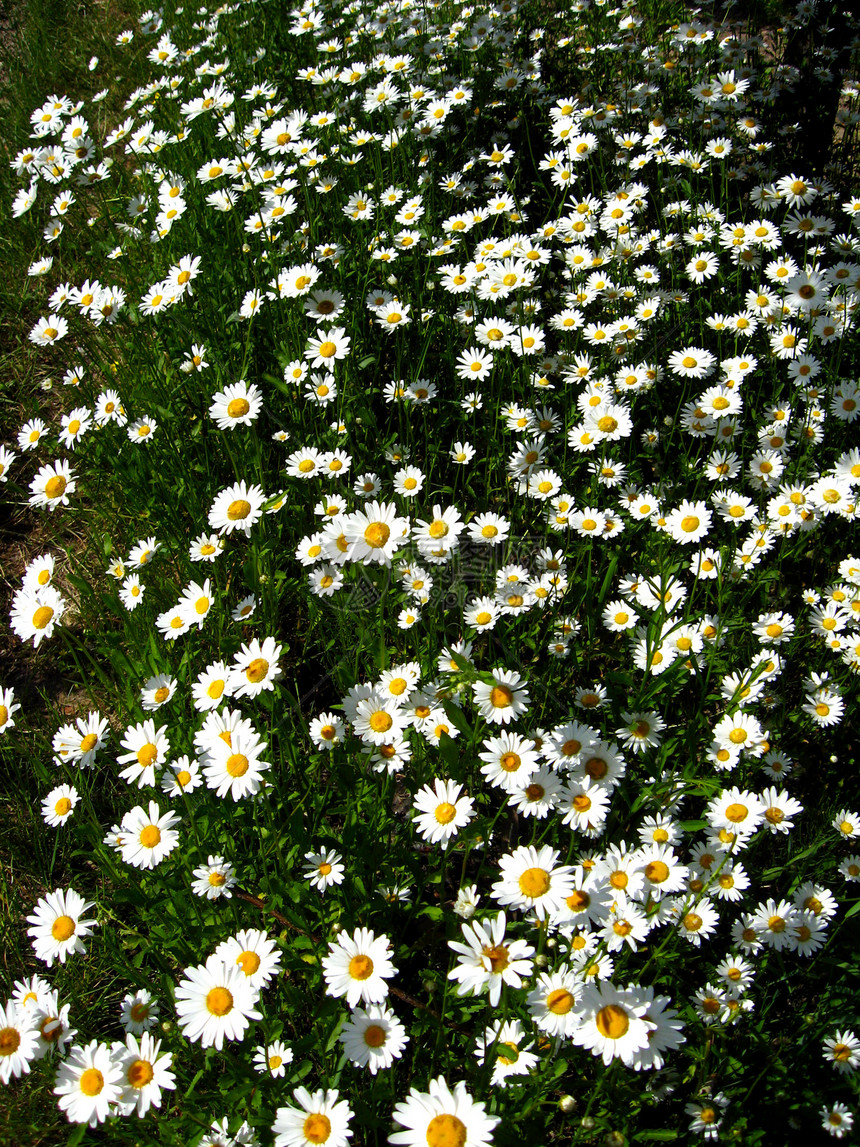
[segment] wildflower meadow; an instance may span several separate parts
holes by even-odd
[[[860,666],[860,337],[860,18],[838,3],[685,6],[668,0],[356,0],[167,2],[157,10],[106,4],[34,33],[4,89],[0,475],[2,592],[0,907],[0,1143],[225,1147],[462,1147],[725,1142],[778,1146],[853,1138],[860,1075],[860,750],[856,711]]]

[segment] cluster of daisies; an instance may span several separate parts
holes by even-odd
[[[0,1011],[0,1079],[4,1083],[30,1072],[30,1063],[50,1055],[58,1060],[54,1093],[69,1121],[96,1127],[110,1116],[142,1116],[161,1105],[163,1091],[176,1089],[172,1052],[161,1053],[161,1040],[150,1034],[160,1016],[159,1004],[146,989],[125,996],[121,1015],[126,1041],[74,1043],[77,1032],[70,1024],[70,1004],[60,1005],[57,991],[38,975],[15,984],[15,992]],[[206,963],[186,969],[175,990],[176,1012],[183,1037],[220,1051],[226,1040],[242,1040],[252,1022],[261,1021],[260,994],[280,972],[281,951],[264,931],[243,930],[219,944]],[[386,1005],[387,981],[398,971],[391,962],[388,938],[357,928],[353,936],[341,931],[321,962],[328,995],[345,999],[351,1010],[338,1038],[345,1054],[356,1067],[377,1071],[389,1067],[408,1041],[404,1027]],[[473,1100],[461,1082],[451,1090],[442,1076],[432,1081],[428,1093],[412,1088],[408,1098],[395,1106],[392,1117],[396,1125],[428,1135],[456,1133],[463,1142],[474,1132],[484,1144],[500,1118],[486,1114],[484,1104]],[[345,1144],[353,1112],[336,1090],[309,1092],[301,1086],[293,1090],[295,1105],[277,1108],[272,1129],[279,1147],[297,1142]],[[56,891],[40,901],[29,921],[36,954],[49,965],[85,951],[83,942],[97,922],[84,916],[93,905],[71,889]],[[269,1077],[283,1077],[294,1052],[279,1039],[256,1047],[253,1058],[254,1069]],[[247,1121],[232,1137],[227,1137],[227,1117],[213,1126],[230,1143],[257,1144],[259,1140]],[[390,1138],[393,1143],[413,1143],[409,1135],[399,1131]],[[496,1036],[490,1036],[484,1051],[496,1043]]]
[[[30,1073],[32,1062],[48,1058],[56,1062],[54,1094],[58,1097],[58,1105],[71,1122],[95,1126],[109,1115],[144,1117],[148,1111],[161,1105],[163,1091],[175,1090],[175,1076],[170,1070],[173,1054],[161,1051],[162,1041],[151,1033],[160,1009],[147,990],[127,994],[122,1002],[120,1019],[125,1038],[108,1044],[94,1039],[86,1044],[74,1042],[78,1032],[71,1024],[69,1003],[60,1004],[58,992],[43,978],[36,975],[15,983],[12,996],[0,1009],[0,1082]],[[88,934],[93,923],[80,917],[91,906],[72,890],[53,892],[37,910],[30,933],[43,937],[62,961],[70,951],[83,950],[80,937]]]
[[[234,473],[195,491],[208,511],[195,539],[151,536],[120,546],[108,569],[123,607],[171,643],[191,631],[207,647],[226,577],[196,578],[189,565],[217,570],[256,545],[267,517],[299,587],[336,610],[363,578],[397,576],[400,631],[453,620],[460,639],[395,664],[310,721],[311,770],[356,761],[381,788],[397,777],[410,794],[392,829],[414,856],[463,855],[446,975],[460,997],[486,997],[490,1012],[470,1032],[469,1052],[497,1090],[524,1082],[566,1042],[606,1064],[656,1072],[696,1032],[736,1025],[755,1008],[765,956],[811,957],[825,945],[840,904],[826,884],[803,878],[786,894],[756,885],[757,853],[787,840],[805,809],[790,792],[792,730],[778,689],[791,670],[803,689],[792,716],[813,734],[842,722],[860,657],[860,565],[840,541],[857,512],[860,453],[851,443],[860,385],[846,368],[860,278],[860,199],[842,201],[828,181],[772,169],[759,111],[793,80],[756,69],[760,40],[694,22],[644,44],[634,9],[596,11],[595,32],[638,54],[644,78],[599,102],[546,90],[541,32],[518,38],[515,1],[496,6],[432,12],[406,2],[295,9],[289,18],[301,66],[289,96],[274,83],[239,80],[266,58],[217,58],[249,6],[225,4],[166,29],[162,12],[146,12],[117,45],[145,40],[154,77],[127,98],[124,120],[98,140],[83,105],[55,95],[33,112],[31,144],[12,163],[23,182],[11,214],[62,248],[65,228],[102,225],[89,186],[111,187],[115,266],[153,262],[167,237],[187,254],[127,289],[93,279],[53,286],[29,340],[47,353],[93,336],[119,348],[132,319],[176,351],[175,408],[138,395],[130,370],[110,389],[73,361],[61,379],[75,403],[52,430],[36,416],[16,436],[23,456],[54,445],[74,456],[45,461],[19,488],[34,510],[74,510],[85,501],[97,436],[154,470],[202,417]],[[74,770],[95,770],[112,735],[116,772],[141,799],[107,830],[103,843],[131,870],[173,869],[197,833],[196,811],[214,797],[259,808],[277,798],[278,759],[255,721],[233,705],[279,694],[281,643],[244,636],[232,659],[221,650],[188,682],[190,659],[141,683],[141,717],[117,733],[97,710],[61,726],[51,746],[67,780],[44,795],[42,818],[60,831],[87,797]],[[0,1080],[7,1083],[49,1053],[58,1059],[55,1093],[69,1120],[90,1125],[157,1107],[176,1081],[154,1030],[159,1006],[145,990],[123,1001],[124,1043],[79,1042],[55,990],[38,977],[17,986],[0,1019]],[[336,1042],[359,1073],[391,1072],[410,1047],[392,933],[337,926],[307,983],[344,1004]],[[261,1025],[280,973],[284,939],[243,928],[178,977],[174,994],[180,1037],[220,1053]],[[603,684],[578,686],[549,719],[540,672],[480,664],[488,641],[508,638],[521,613],[551,660],[575,660],[586,620],[568,605],[585,556],[604,592],[586,632],[660,700],[637,707]],[[393,1106],[391,1144],[486,1147],[499,1120],[465,1086],[437,1076]],[[277,1147],[346,1147],[357,1116],[340,1090],[295,1088],[269,1124]],[[35,957],[50,967],[82,954],[98,923],[91,902],[69,887],[41,898],[27,921]],[[72,609],[54,582],[63,564],[46,552],[28,564],[11,608],[12,631],[37,648]],[[829,584],[749,610],[747,599],[814,530],[837,555]],[[275,390],[214,349],[224,289],[248,349],[275,331],[284,382]],[[243,891],[244,864],[200,844],[182,885],[216,914]],[[690,685],[717,691],[696,732],[706,797],[691,796],[679,752],[660,758]],[[671,1000],[636,974],[665,945],[697,960],[699,986]],[[514,139],[523,92],[546,110],[537,186],[522,186]],[[303,879],[331,903],[353,860],[325,844],[304,854]],[[715,1140],[729,1100],[719,1092],[687,1104],[691,1132]],[[351,407],[367,390],[398,432],[397,444],[360,432]],[[824,1041],[823,1057],[846,1077],[860,1065],[860,1040],[841,1027]],[[262,1076],[286,1077],[295,1053],[276,1038],[256,1046],[248,1061]],[[536,844],[494,841],[485,811],[534,826]],[[860,814],[832,806],[829,842],[855,848]],[[157,712],[189,693],[200,727],[162,724]],[[248,1122],[231,1133],[225,1116],[202,1144],[256,1144]],[[821,1112],[822,1126],[839,1138],[852,1129],[852,1110],[839,1102]],[[670,115],[666,76],[681,76],[693,113]],[[141,580],[159,550],[185,572]],[[21,705],[0,689],[0,733],[12,729]],[[860,882],[860,856],[850,852],[837,865],[846,884]],[[236,625],[251,622],[258,603],[252,592],[231,609]],[[217,245],[236,265],[229,287],[217,281]],[[494,875],[466,876],[470,854],[493,859]],[[645,794],[646,814],[618,822],[631,794]],[[35,288],[55,270],[49,254],[28,268]],[[0,483],[17,471],[15,451],[0,446]],[[397,885],[378,890],[391,907],[412,894]],[[397,369],[366,379],[367,363],[384,359]],[[468,740],[470,769],[450,764]],[[630,538],[633,568],[612,540]],[[266,439],[289,446],[271,464]],[[579,46],[584,70],[600,53]]]

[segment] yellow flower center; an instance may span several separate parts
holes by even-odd
[[[426,1140],[428,1147],[464,1147],[468,1137],[467,1126],[455,1115],[446,1113],[435,1116],[427,1126],[426,1135]]]
[[[534,899],[538,898],[546,894],[550,887],[550,875],[545,869],[534,867],[524,871],[519,878],[519,887],[524,896]]]
[[[593,757],[586,762],[585,767],[585,771],[592,779],[599,780],[606,776],[609,770],[608,764],[604,759],[597,757]]]
[[[141,1059],[137,1059],[129,1068],[127,1072],[127,1080],[130,1086],[136,1089],[140,1089],[146,1086],[154,1077],[154,1071],[151,1063]]]
[[[240,753],[235,753],[228,758],[225,765],[226,770],[231,777],[237,778],[243,776],[249,770],[250,764],[247,756]]]
[[[255,658],[245,670],[246,677],[250,683],[258,683],[265,678],[269,669],[269,662],[261,658]]]
[[[55,475],[46,482],[44,490],[45,495],[50,499],[54,499],[62,496],[66,488],[67,482],[66,478],[61,475]]]
[[[521,764],[521,757],[517,754],[513,752],[508,752],[502,756],[499,763],[502,770],[509,773],[516,772],[519,768]]]
[[[372,730],[377,733],[387,732],[393,726],[393,719],[389,713],[385,710],[376,710],[370,717],[368,722]]]
[[[384,548],[390,537],[390,528],[387,524],[380,522],[374,522],[367,526],[364,532],[364,538],[367,545],[372,548]]]
[[[259,969],[261,962],[261,958],[256,952],[249,950],[245,950],[237,957],[236,962],[246,976],[250,977]]]
[[[668,878],[670,873],[670,869],[663,861],[655,860],[646,865],[644,871],[647,879],[653,883],[664,883]]]
[[[510,707],[513,702],[513,693],[511,689],[504,685],[495,685],[490,691],[489,696],[489,700],[492,706],[499,709]]]
[[[385,1043],[386,1035],[386,1030],[381,1026],[376,1024],[372,1024],[367,1027],[363,1033],[363,1039],[367,1047],[376,1048],[380,1047]]]
[[[456,809],[454,805],[448,802],[443,802],[436,807],[435,814],[435,819],[441,824],[449,824],[454,818],[456,814]]]
[[[137,751],[136,756],[141,768],[146,768],[152,765],[157,760],[158,750],[155,744],[147,743]]]
[[[154,848],[161,840],[161,833],[159,828],[155,825],[150,824],[146,826],[141,830],[139,838],[141,845],[147,848]]]
[[[82,1074],[79,1081],[79,1087],[82,1093],[90,1097],[96,1096],[102,1091],[105,1082],[103,1074],[97,1068],[88,1068]]]
[[[227,989],[223,987],[214,987],[208,993],[206,999],[206,1005],[209,1013],[218,1017],[222,1017],[228,1014],[232,1009],[234,1004],[232,993]]]
[[[549,1011],[557,1015],[564,1015],[570,1012],[575,1003],[575,999],[572,993],[566,989],[562,988],[557,988],[550,992],[546,1000],[546,1005]]]
[[[749,810],[747,806],[739,803],[733,803],[728,806],[725,811],[726,818],[733,823],[740,823],[746,819],[749,814]]]
[[[243,520],[248,517],[251,512],[251,504],[246,500],[243,499],[233,500],[227,509],[227,516],[228,520],[233,521]]]
[[[349,975],[354,979],[363,981],[369,978],[373,973],[374,965],[372,959],[366,955],[360,954],[351,958],[348,967]]]
[[[243,417],[250,411],[250,403],[244,398],[236,398],[229,402],[227,409],[228,416],[237,419]]]

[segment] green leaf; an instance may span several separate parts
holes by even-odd
[[[449,770],[456,770],[459,764],[460,756],[456,742],[447,734],[443,734],[440,738],[438,746],[439,751]]]
[[[598,596],[598,604],[602,605],[607,598],[618,562],[618,555],[614,553],[611,559]]]
[[[461,709],[452,702],[443,705],[447,716],[451,722],[458,730],[463,735],[471,738],[473,731],[465,715]]]

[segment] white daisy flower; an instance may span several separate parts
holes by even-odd
[[[235,531],[244,532],[246,536],[250,536],[251,528],[261,517],[266,499],[261,488],[256,485],[249,486],[243,481],[234,484],[217,495],[208,515],[209,526],[223,534],[229,534]]]
[[[309,881],[311,886],[323,892],[330,886],[342,883],[345,869],[341,855],[324,847],[318,853],[310,852],[305,854],[306,865],[304,875]]]
[[[147,989],[142,989],[134,993],[127,994],[123,999],[121,1007],[120,1021],[125,1031],[132,1034],[139,1035],[153,1027],[158,1021],[160,1008],[158,1003]]]
[[[623,990],[605,982],[585,985],[578,1007],[578,1025],[573,1034],[573,1042],[577,1045],[590,1049],[595,1056],[601,1056],[606,1066],[617,1056],[630,1066],[635,1063],[637,1053],[647,1049],[649,1033],[656,1025],[645,1018],[649,1002],[633,984]]]
[[[122,1093],[123,1072],[120,1060],[106,1044],[92,1041],[85,1046],[74,1046],[66,1060],[60,1064],[53,1093],[59,1097],[58,1105],[71,1122],[88,1124],[92,1128],[107,1118],[113,1105],[118,1102]]]
[[[526,911],[533,910],[540,920],[559,910],[566,899],[573,891],[572,868],[566,865],[557,865],[559,853],[547,845],[538,848],[531,846],[521,846],[512,853],[502,856],[499,863],[502,878],[494,884],[491,891],[494,900],[503,906],[508,905]]]
[[[228,966],[234,964],[240,968],[252,986],[259,989],[265,987],[280,971],[281,954],[276,941],[270,938],[266,932],[259,930],[243,930],[221,943],[216,948],[214,955],[225,962]]]
[[[212,1046],[221,1052],[225,1039],[242,1039],[250,1022],[262,1020],[262,1015],[255,1009],[260,993],[237,964],[228,965],[213,955],[205,964],[186,969],[185,975],[176,988],[176,1009],[183,1036],[194,1041],[199,1040],[204,1048]]]
[[[179,834],[173,826],[180,822],[180,817],[170,810],[162,815],[156,801],[149,801],[148,811],[141,806],[137,806],[125,814],[120,823],[123,835],[120,850],[123,861],[136,867],[150,869],[158,865],[179,844]]]
[[[161,1107],[161,1090],[175,1090],[175,1077],[169,1069],[172,1063],[173,1055],[169,1051],[160,1056],[161,1041],[146,1032],[139,1039],[132,1033],[127,1034],[125,1051],[120,1057],[123,1090],[118,1102],[119,1113],[126,1116],[136,1112],[138,1117],[144,1117],[151,1107]]]
[[[275,1135],[274,1147],[318,1147],[319,1143],[330,1147],[346,1147],[352,1132],[348,1125],[353,1113],[345,1100],[338,1101],[340,1093],[336,1090],[318,1090],[312,1094],[303,1087],[298,1087],[292,1093],[299,1107],[278,1107],[272,1129]]]
[[[279,1078],[285,1076],[286,1068],[293,1060],[294,1056],[292,1050],[280,1040],[268,1045],[258,1047],[255,1053],[253,1063],[256,1070],[261,1074]]]
[[[35,1016],[18,1008],[13,1000],[9,1000],[5,1005],[0,1006],[0,1082],[7,1086],[11,1078],[18,1078],[23,1074],[30,1074],[30,1061],[35,1060],[39,1041],[39,1029],[34,1024]]]
[[[327,994],[336,997],[346,997],[347,1004],[353,1009],[361,1000],[365,1003],[381,1003],[389,993],[386,981],[398,972],[391,962],[391,949],[388,937],[384,935],[377,937],[370,929],[360,928],[355,930],[352,938],[345,930],[340,932],[335,941],[329,945],[329,952],[321,961],[327,988]]]
[[[528,710],[529,695],[524,681],[516,671],[501,668],[492,671],[492,684],[478,682],[472,683],[472,691],[481,716],[490,723],[505,724],[517,719]]]
[[[346,1021],[338,1038],[348,1059],[357,1067],[367,1067],[372,1075],[391,1066],[395,1058],[400,1058],[409,1038],[403,1025],[397,1018],[392,1010],[380,1005],[370,1004],[366,1009],[356,1008]]]
[[[491,1007],[498,1006],[503,982],[514,988],[522,987],[522,978],[532,975],[534,948],[522,939],[505,942],[506,916],[501,910],[493,920],[460,925],[466,944],[450,940],[448,946],[459,955],[458,963],[448,974],[448,978],[458,982],[458,996],[471,992],[476,995],[487,992]]]
[[[445,781],[438,778],[434,780],[434,787],[425,786],[415,795],[413,808],[421,815],[415,816],[414,823],[421,835],[432,844],[441,843],[443,850],[447,849],[452,838],[471,821],[473,814],[473,801],[469,796],[460,797],[463,786],[449,780]]]
[[[439,1076],[429,1082],[429,1092],[421,1092],[412,1087],[407,1099],[394,1107],[393,1120],[405,1129],[389,1136],[389,1142],[397,1147],[424,1147],[428,1144],[441,1147],[445,1144],[461,1144],[465,1147],[490,1147],[494,1128],[500,1121],[500,1117],[487,1115],[484,1103],[473,1100],[462,1081],[450,1089],[443,1076]]]
[[[274,683],[283,673],[277,662],[282,650],[273,637],[266,637],[262,644],[255,638],[248,644],[243,644],[241,650],[236,656],[230,669],[228,684],[231,696],[238,697],[246,696],[254,697],[264,690],[274,690]]]
[[[76,789],[68,784],[64,784],[53,789],[42,802],[42,816],[46,823],[52,827],[64,825],[71,815],[79,799],[79,795]]]
[[[232,898],[232,887],[238,882],[234,872],[233,865],[219,855],[209,855],[205,865],[201,865],[193,871],[194,880],[191,886],[194,894],[211,900],[223,897]]]
[[[81,939],[90,935],[98,922],[94,919],[82,919],[84,913],[95,904],[86,900],[72,889],[57,889],[37,902],[33,914],[27,917],[27,922],[34,926],[28,929],[28,935],[32,938],[35,955],[51,967],[57,958],[62,965],[72,952],[86,953]]]

